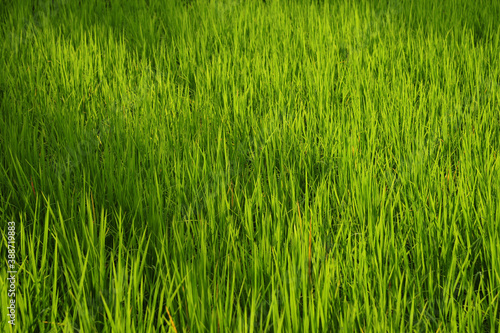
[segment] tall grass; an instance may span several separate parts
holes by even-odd
[[[500,332],[500,141],[500,54],[499,5],[489,1],[346,2],[268,1],[76,1],[11,1],[1,9],[0,76],[0,212],[2,244],[7,244],[7,221],[17,222],[17,320],[14,328],[2,314],[0,326],[3,331],[123,332],[242,331],[302,332],[309,331],[393,331]],[[0,296],[3,312],[7,302],[7,265],[0,266]],[[7,247],[0,247],[2,262],[7,260]]]

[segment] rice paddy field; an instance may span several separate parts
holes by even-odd
[[[25,0],[0,2],[0,286],[1,332],[500,332],[500,3],[495,1],[363,1],[238,0],[176,1],[138,0],[132,1]]]

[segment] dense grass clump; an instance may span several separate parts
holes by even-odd
[[[500,25],[500,5],[494,1],[272,1],[213,0],[209,1],[115,1],[5,1],[0,10],[0,223],[1,227],[0,268],[1,331],[36,332],[263,332],[393,332],[500,332]],[[4,311],[9,303],[7,253],[8,221],[16,223],[16,326],[10,325]]]

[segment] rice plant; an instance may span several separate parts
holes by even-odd
[[[4,2],[0,10],[0,183],[1,265],[0,269],[1,331],[8,332],[424,332],[500,332],[500,90],[500,4],[493,1],[369,1],[215,0],[209,1],[23,0]]]

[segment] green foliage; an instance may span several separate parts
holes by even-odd
[[[0,213],[2,244],[7,244],[7,221],[16,221],[17,293],[17,331],[22,332],[220,332],[393,331],[498,332],[500,328],[500,112],[499,5],[492,1],[354,1],[156,1],[53,1],[14,1],[0,10]],[[0,296],[2,309],[7,306],[7,284],[1,283]],[[1,331],[16,331],[2,314]],[[1,265],[0,280],[5,282],[8,268]],[[1,246],[0,258],[7,258],[7,246]]]

